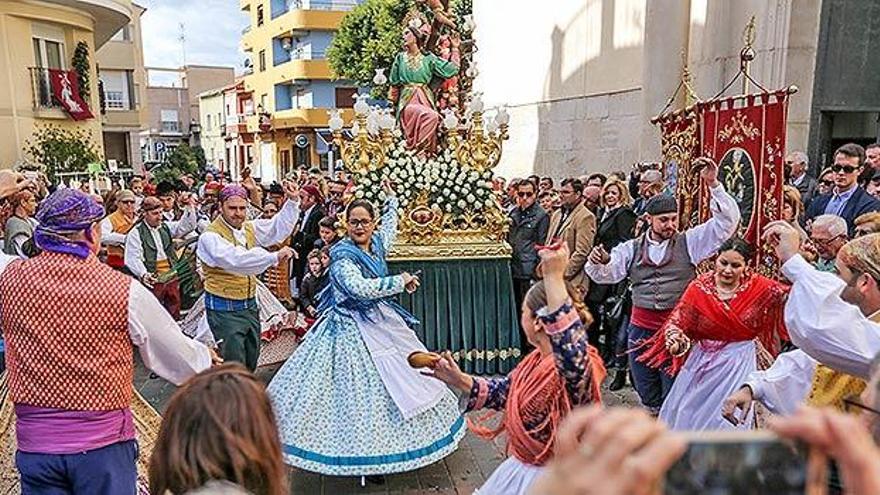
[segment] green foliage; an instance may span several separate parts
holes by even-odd
[[[88,103],[90,96],[90,77],[89,46],[85,41],[80,41],[76,47],[72,61],[73,67],[77,74],[79,87],[79,94],[83,101]]]
[[[203,151],[199,154],[200,148],[195,149],[184,143],[178,146],[165,157],[164,163],[152,171],[157,183],[165,181],[174,183],[184,174],[189,174],[196,178],[199,174],[199,155],[204,160],[204,155]]]
[[[400,50],[402,45],[403,19],[413,4],[413,0],[366,0],[344,17],[327,53],[330,65],[336,77],[353,81],[362,86],[371,86],[376,68],[385,68],[387,73],[390,69],[395,56]],[[388,88],[374,88],[373,97],[383,97]]]
[[[26,141],[23,150],[35,164],[44,169],[50,181],[55,182],[56,173],[69,172],[87,172],[89,163],[102,162],[90,133],[78,128],[68,129],[50,125],[43,127],[38,127]]]

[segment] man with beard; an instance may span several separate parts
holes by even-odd
[[[710,159],[701,157],[698,162],[702,167],[700,174],[702,181],[710,189],[712,217],[706,222],[682,233],[678,232],[679,221],[677,203],[673,197],[661,194],[652,198],[645,207],[650,227],[646,233],[615,247],[610,254],[601,246],[595,246],[585,267],[586,274],[596,283],[616,284],[628,277],[631,281],[633,305],[630,324],[627,330],[628,348],[635,348],[661,328],[688,285],[695,277],[697,264],[713,255],[722,244],[736,232],[741,216],[735,199],[726,192],[718,179],[718,165]],[[661,370],[653,369],[638,361],[642,349],[628,354],[635,387],[644,406],[656,415],[673,383],[673,378]]]

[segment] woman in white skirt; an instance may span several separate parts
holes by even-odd
[[[659,417],[674,430],[711,430],[737,428],[722,417],[721,410],[724,400],[746,382],[748,375],[761,365],[766,368],[778,352],[782,340],[788,339],[783,316],[788,287],[751,271],[748,266],[752,253],[751,247],[740,239],[730,239],[722,245],[716,258],[714,271],[701,275],[690,284],[664,326],[653,337],[642,345],[649,347],[639,359],[650,366],[663,369],[675,377],[675,382],[661,408]],[[747,420],[738,427],[749,428],[752,422]]]
[[[477,493],[489,495],[500,494],[510,495],[525,494],[552,455],[558,425],[573,407],[601,401],[599,387],[606,374],[602,361],[595,349],[587,343],[587,326],[592,320],[578,292],[566,284],[563,276],[569,257],[567,245],[539,250],[544,278],[527,292],[522,309],[521,324],[530,343],[536,348],[506,377],[486,379],[471,376],[462,372],[447,351],[433,367],[433,376],[468,396],[467,409],[472,411],[485,408],[505,412],[499,427],[493,429],[471,423],[471,430],[483,437],[492,438],[503,432],[508,434],[508,459],[498,467]]]

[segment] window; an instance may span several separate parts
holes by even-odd
[[[357,88],[335,88],[335,108],[353,108],[355,101],[354,96],[357,92]]]
[[[211,121],[211,117],[212,117],[209,113],[206,118],[206,130],[210,131],[212,127]],[[212,158],[213,156],[213,150],[211,150],[212,152]]]
[[[106,109],[119,111],[136,109],[132,97],[134,93],[133,86],[133,71],[124,71],[102,70],[100,73],[100,78],[103,83]]]
[[[113,41],[131,41],[131,25],[126,25],[114,34],[114,36],[110,39]]]
[[[262,72],[266,70],[266,51],[262,49],[259,53],[259,66],[258,70]]]
[[[269,112],[268,103],[268,95],[266,94],[262,94],[260,98],[260,111],[263,112]]]
[[[257,8],[257,26],[262,26],[264,23],[264,12],[263,5],[258,5]]]
[[[56,106],[52,96],[49,73],[47,69],[65,69],[65,61],[64,32],[61,28],[52,25],[32,23],[34,58],[34,68],[33,72],[34,92],[35,99],[38,107],[52,107]]]
[[[161,110],[160,114],[161,118],[161,128],[162,132],[168,132],[175,133],[180,132],[180,124],[177,110]]]

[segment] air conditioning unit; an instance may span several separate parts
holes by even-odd
[[[246,58],[243,63],[243,66],[246,68],[252,68],[252,62],[250,58]]]

